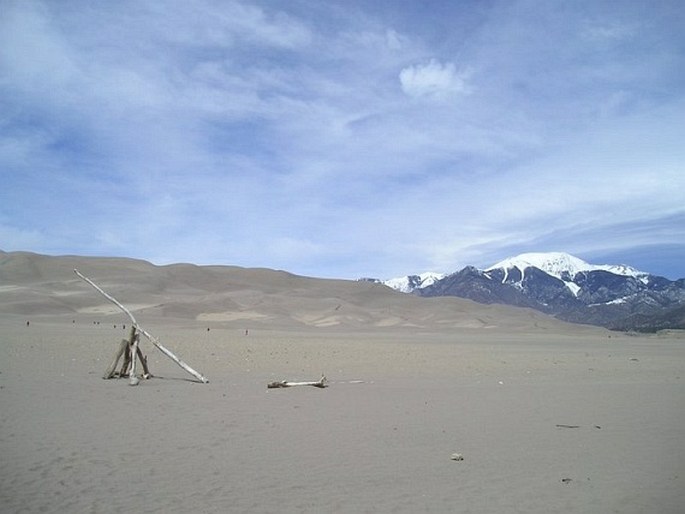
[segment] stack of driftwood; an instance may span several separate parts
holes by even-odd
[[[123,339],[112,362],[104,374],[104,378],[129,377],[131,385],[136,385],[140,382],[136,372],[136,362],[138,357],[143,367],[143,378],[152,378],[147,365],[147,358],[142,353],[138,345],[141,333],[159,350],[202,383],[208,383],[207,379],[180,359],[172,352],[161,344],[158,339],[141,327],[131,312],[112,296],[107,293],[91,280],[83,275],[76,269],[74,269],[75,274],[88,283],[102,295],[122,310],[130,318],[132,325],[131,334],[128,340]],[[119,359],[124,355],[124,362],[119,372],[115,372]]]

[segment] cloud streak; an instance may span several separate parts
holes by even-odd
[[[443,64],[432,58],[427,64],[419,64],[407,67],[400,72],[399,77],[402,89],[408,96],[415,98],[428,98],[441,99],[457,93],[465,94],[469,92],[466,82],[468,76],[468,72],[457,73],[454,63],[450,62]]]
[[[582,2],[571,10],[544,2],[494,3],[485,7],[445,4],[423,15],[378,4],[372,13],[364,4],[300,2],[121,2],[110,5],[72,2],[8,2],[0,27],[0,173],[4,185],[0,210],[0,248],[45,252],[130,255],[160,263],[186,261],[272,267],[310,275],[353,278],[364,275],[387,277],[430,269],[451,272],[466,264],[490,265],[516,251],[566,250],[589,260],[594,255],[639,255],[646,268],[645,252],[631,252],[631,245],[670,245],[685,253],[685,239],[676,224],[683,212],[685,85],[680,9],[670,4]],[[674,264],[663,273],[683,277],[685,269]]]

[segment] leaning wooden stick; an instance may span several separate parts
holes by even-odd
[[[116,374],[116,367],[121,357],[125,355],[126,350],[129,345],[129,341],[125,339],[122,339],[119,347],[111,363],[103,375],[103,379],[109,379],[113,378]]]
[[[137,354],[140,353],[139,344],[139,337],[137,333],[132,340],[131,349],[131,367],[129,377],[129,385],[133,386],[138,385],[139,379],[136,374],[136,370]]]
[[[131,312],[113,297],[104,291],[91,280],[83,275],[76,269],[74,269],[75,274],[85,281],[111,302],[121,309],[129,318],[136,329],[141,333],[155,346],[163,353],[183,369],[203,383],[210,382],[205,377],[193,369],[160,343],[158,339],[153,336],[141,327]],[[135,364],[135,354],[132,354],[133,366],[130,376],[134,376]],[[131,380],[131,384],[134,385],[133,380]],[[133,349],[135,353],[136,348]]]

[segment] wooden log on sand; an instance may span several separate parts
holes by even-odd
[[[284,380],[282,381],[277,381],[267,384],[267,389],[276,388],[285,388],[297,386],[311,386],[319,388],[324,388],[328,387],[327,379],[323,374],[321,379],[317,381],[292,382]]]

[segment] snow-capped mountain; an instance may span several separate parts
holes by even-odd
[[[617,275],[636,278],[646,284],[649,279],[649,274],[626,265],[600,265],[590,264],[579,258],[563,252],[548,252],[546,253],[525,253],[502,261],[484,270],[485,274],[489,276],[494,275],[503,270],[504,274],[502,278],[503,283],[510,279],[510,273],[517,278],[510,282],[521,286],[525,278],[526,270],[531,269],[538,269],[563,282],[576,297],[580,292],[580,287],[574,280],[577,274],[598,271],[604,271]]]
[[[426,272],[418,275],[412,275],[381,281],[385,285],[400,292],[409,293],[414,292],[415,290],[424,288],[432,285],[446,276],[445,274],[430,272]]]
[[[566,253],[560,252],[549,252],[545,253],[527,253],[521,254],[515,257],[506,259],[486,269],[486,272],[491,270],[516,268],[521,272],[530,267],[537,268],[547,273],[560,279],[564,280],[564,277],[572,277],[581,272],[604,270],[618,275],[631,276],[637,278],[643,278],[650,274],[638,270],[632,267],[624,265],[598,265],[590,264],[578,258]]]
[[[536,309],[568,321],[598,325],[616,329],[653,330],[663,328],[685,328],[682,312],[685,305],[685,279],[673,281],[647,273],[626,265],[591,264],[566,253],[552,252],[548,253],[526,253],[506,259],[483,270],[470,266],[419,288],[405,290],[423,296],[457,296],[488,304],[500,303]]]

